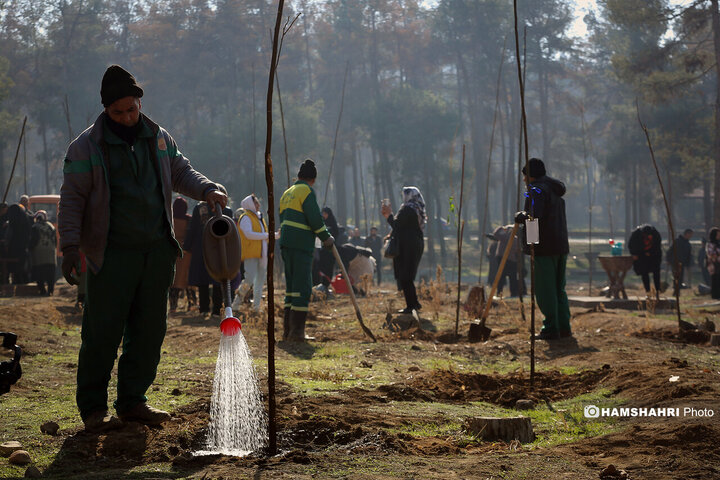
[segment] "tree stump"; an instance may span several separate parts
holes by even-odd
[[[710,345],[713,346],[720,346],[720,334],[712,334],[710,338]]]
[[[515,417],[502,418],[492,417],[478,417],[466,419],[465,428],[467,432],[489,441],[500,440],[507,442],[517,440],[522,443],[531,443],[535,438],[530,417]]]

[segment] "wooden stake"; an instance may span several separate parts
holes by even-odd
[[[514,16],[514,24],[517,68],[521,105],[521,115],[523,128],[525,163],[526,171],[527,171],[529,160],[529,155],[526,112],[525,107],[524,84],[522,68],[520,62],[518,26],[517,0],[513,0]],[[535,341],[535,299],[534,295],[535,291],[534,276],[534,245],[530,243],[531,261],[531,291],[530,300],[531,322],[530,329],[531,333],[530,364],[530,385],[533,386],[534,382],[534,377],[535,357],[534,353]]]
[[[23,122],[19,139],[10,175],[2,200],[3,203],[5,203],[8,195],[10,186],[13,178],[17,162],[20,149],[24,135],[27,120],[27,116],[25,116]]]
[[[346,67],[345,71],[343,84],[342,88],[340,108],[334,136],[334,140],[329,171],[324,195],[323,206],[327,206],[327,198],[328,190],[331,178],[335,155],[336,151],[336,147],[339,130],[343,111],[346,82],[349,69],[349,59],[346,63]]]
[[[670,208],[660,173],[657,164],[649,134],[648,129],[642,121],[639,108],[639,103],[636,97],[636,108],[638,121],[645,135],[647,143],[664,202],[671,238],[674,258],[673,271],[674,290],[676,302],[676,311],[678,322],[678,327],[680,330],[682,321],[680,308],[679,281],[678,274],[679,274],[677,246]]]
[[[272,52],[267,91],[266,108],[266,133],[265,156],[265,176],[268,195],[268,208],[269,232],[275,232],[275,218],[273,168],[271,156],[272,134],[272,101],[274,78],[276,72],[279,46],[279,38],[284,4],[284,0],[279,0],[275,27],[273,35]],[[268,322],[267,326],[268,348],[268,395],[269,413],[268,432],[269,440],[268,449],[271,456],[277,453],[276,425],[275,376],[275,360],[274,353],[275,343],[274,332],[275,328],[274,307],[274,283],[273,268],[268,268],[267,273],[268,301]],[[271,267],[274,263],[275,247],[274,237],[268,240],[268,263]]]
[[[464,187],[465,153],[465,144],[463,144],[462,151],[461,176],[461,183],[458,216],[457,246],[458,250],[458,266],[457,289],[456,315],[455,328],[455,337],[458,337],[461,290],[462,255],[462,242],[464,227],[464,220],[462,220],[462,212],[464,191]]]

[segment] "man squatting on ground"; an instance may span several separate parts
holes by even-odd
[[[570,314],[568,299],[565,289],[566,281],[566,264],[569,247],[565,207],[563,196],[566,191],[565,185],[560,181],[546,175],[546,170],[543,161],[532,157],[522,171],[527,188],[524,211],[516,214],[515,221],[523,225],[528,216],[538,220],[539,232],[539,244],[534,246],[535,260],[535,294],[538,305],[545,318],[540,334],[535,337],[539,340],[553,340],[563,337],[571,337]],[[529,246],[523,242],[526,255],[530,253]]]
[[[101,98],[104,110],[93,124],[70,144],[66,153],[59,211],[59,228],[63,253],[62,273],[70,284],[77,284],[81,249],[87,260],[87,294],[83,318],[77,377],[76,401],[87,431],[98,432],[120,427],[121,421],[136,421],[150,425],[157,425],[169,419],[169,413],[148,406],[145,393],[155,379],[166,329],[168,292],[173,280],[176,258],[182,253],[173,233],[171,201],[173,191],[213,204],[227,205],[227,197],[217,190],[216,185],[194,169],[180,151],[170,134],[140,112],[143,92],[132,75],[118,65],[112,65],[105,71],[101,86]],[[118,365],[116,410],[120,418],[108,414],[108,384],[121,339],[123,347]]]
[[[329,232],[324,222],[312,187],[317,177],[317,170],[313,161],[307,158],[301,166],[297,175],[298,179],[291,187],[284,192],[279,203],[280,229],[280,243],[281,253],[285,268],[286,290],[284,305],[283,340],[301,342],[305,341],[305,325],[312,288],[312,263],[316,234],[320,239],[324,248],[333,249],[335,239]]]

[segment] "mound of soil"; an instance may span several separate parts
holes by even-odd
[[[708,439],[717,438],[720,433],[720,425],[703,423],[674,423],[667,425],[645,425],[637,424],[620,432],[600,437],[583,440],[575,444],[559,448],[568,451],[572,455],[579,455],[588,459],[585,463],[590,466],[601,467],[608,464],[613,464],[626,470],[631,478],[683,479],[687,478],[706,479],[720,477],[720,454],[715,446]]]
[[[436,371],[420,375],[411,382],[410,386],[419,391],[430,392],[438,399],[456,401],[485,401],[505,407],[513,407],[518,399],[531,399],[537,402],[544,401],[556,401],[577,396],[591,391],[612,373],[608,365],[602,368],[571,375],[566,375],[556,371],[535,373],[534,387],[530,387],[529,374],[490,375],[461,373],[454,371]]]
[[[645,329],[635,332],[634,335],[641,338],[646,338],[677,343],[696,344],[704,344],[708,342],[710,338],[710,333],[703,330],[682,330],[680,331],[676,328],[664,328],[660,329]]]

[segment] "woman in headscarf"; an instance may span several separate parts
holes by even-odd
[[[187,310],[195,303],[195,292],[188,286],[188,280],[191,258],[191,253],[185,251],[182,257],[178,257],[176,264],[176,272],[174,281],[170,289],[169,295],[170,301],[170,312],[176,311],[180,294],[184,290],[186,294]],[[188,208],[188,203],[183,197],[177,197],[173,203],[173,229],[177,240],[180,245],[184,245],[188,230],[191,217],[187,212]]]
[[[319,251],[319,256],[318,267],[320,274],[320,280],[323,286],[327,289],[329,286],[333,277],[335,262],[333,252],[322,247]],[[340,233],[340,229],[332,210],[328,207],[323,207],[321,212],[325,225],[332,236],[336,239],[336,244],[340,244],[338,241]]]
[[[418,300],[414,281],[424,249],[424,239],[423,232],[427,219],[424,199],[418,188],[413,186],[407,186],[402,189],[403,204],[394,216],[389,205],[384,204],[381,209],[382,214],[392,228],[392,234],[397,240],[399,253],[393,260],[393,266],[396,279],[405,296],[406,308],[399,312],[404,313],[410,313],[414,310],[420,310],[421,306]]]
[[[253,309],[255,313],[260,312],[263,288],[265,281],[268,265],[267,259],[269,234],[266,223],[261,211],[261,207],[258,198],[252,194],[244,198],[241,203],[243,211],[238,220],[237,225],[241,240],[241,258],[244,264],[245,275],[236,293],[233,309],[237,309],[249,291],[253,289]]]
[[[38,289],[40,294],[51,296],[54,291],[56,264],[56,254],[57,240],[56,231],[53,225],[47,221],[47,212],[44,210],[40,210],[34,214],[34,223],[31,228],[30,242],[29,246],[32,265],[32,274],[33,280],[37,282]]]
[[[714,226],[709,232],[709,238],[705,246],[706,256],[706,265],[711,281],[711,297],[714,299],[720,299],[720,229]]]

